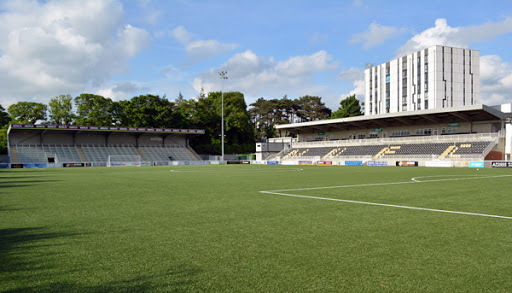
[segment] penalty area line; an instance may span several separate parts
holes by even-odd
[[[430,176],[414,177],[410,179],[413,181],[401,182],[375,183],[365,184],[321,187],[305,188],[289,189],[281,190],[259,191],[259,193],[285,196],[292,197],[312,199],[332,201],[348,203],[370,205],[415,210],[436,212],[485,217],[507,219],[512,220],[512,217],[488,214],[468,212],[447,210],[428,208],[408,206],[361,201],[354,200],[340,199],[326,197],[322,197],[303,195],[288,193],[283,193],[290,191],[303,191],[310,190],[329,189],[355,187],[364,187],[388,185],[411,184],[436,182],[445,181],[452,181],[467,180],[491,178],[508,177],[512,175],[501,175],[487,176],[463,178],[436,179],[421,181],[417,179],[432,177],[451,176],[449,175],[439,175],[437,176]],[[472,176],[478,176],[477,174]]]
[[[352,200],[340,199],[321,197],[303,195],[284,193],[275,192],[269,191],[259,191],[260,193],[269,194],[279,195],[291,197],[304,198],[312,199],[333,201],[349,203],[388,207],[405,209],[426,211],[446,213],[476,216],[497,218],[506,219],[512,220],[512,217],[501,216],[497,215],[477,213],[457,211],[446,210],[427,208],[408,206],[389,204],[369,202]]]

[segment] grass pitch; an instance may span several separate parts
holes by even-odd
[[[209,166],[148,167],[0,170],[0,292],[127,292],[378,292],[383,291],[406,292],[503,292],[512,291],[512,219],[401,208],[401,206],[512,217],[512,170],[438,168],[281,166]],[[394,205],[378,206],[360,202]],[[333,201],[328,199],[350,200],[355,202]],[[338,188],[305,189],[334,186]]]

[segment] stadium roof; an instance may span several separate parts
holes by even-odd
[[[280,125],[275,126],[277,130],[283,130],[292,133],[296,133],[318,131],[327,131],[335,129],[343,130],[364,129],[411,125],[437,124],[459,122],[474,122],[483,121],[502,120],[506,118],[506,114],[494,108],[484,105],[474,105],[472,106],[456,107],[440,109],[434,109],[403,112],[382,114],[366,116],[360,116],[345,118],[332,119]]]
[[[200,134],[204,134],[206,130],[198,129],[191,129],[157,128],[126,127],[100,126],[85,126],[63,125],[50,125],[28,124],[11,124],[9,127],[8,134],[12,131],[23,131],[27,130],[34,131],[39,131],[43,133],[47,131],[72,132],[76,133],[79,132],[91,132],[114,133],[123,133],[146,134],[181,134],[185,135]]]

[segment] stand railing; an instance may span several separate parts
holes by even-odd
[[[460,142],[480,140],[495,140],[502,136],[502,132],[497,133],[488,133],[449,135],[426,136],[410,137],[402,137],[382,138],[366,139],[344,140],[321,141],[313,142],[297,142],[292,146],[296,148],[332,147],[352,146],[365,145],[378,145],[398,143],[424,143],[447,142]]]

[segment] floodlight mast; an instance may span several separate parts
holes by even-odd
[[[221,161],[224,161],[224,109],[223,88],[224,80],[229,78],[226,76],[227,72],[228,71],[220,71],[219,73],[219,77],[221,80],[222,87],[221,88],[221,144],[222,150],[221,157]]]

